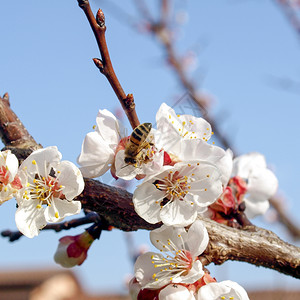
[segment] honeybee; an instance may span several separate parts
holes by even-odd
[[[136,127],[133,131],[127,143],[126,143],[124,155],[125,156],[124,160],[126,164],[137,166],[138,163],[143,160],[146,160],[148,155],[150,154],[143,150],[145,150],[150,149],[153,144],[152,143],[153,136],[150,133],[152,127],[152,123],[143,123]]]

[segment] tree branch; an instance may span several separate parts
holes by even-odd
[[[124,110],[133,129],[140,124],[135,110],[135,105],[134,100],[132,94],[126,95],[114,71],[110,57],[106,41],[105,34],[106,29],[105,18],[103,11],[99,9],[95,18],[93,14],[88,0],[78,0],[78,4],[83,10],[87,18],[95,36],[101,56],[101,60],[97,58],[93,60],[95,64],[102,74],[106,77],[114,91],[120,102],[122,107]]]

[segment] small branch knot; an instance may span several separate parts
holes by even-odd
[[[5,101],[9,107],[10,105],[9,99],[9,95],[10,94],[6,93],[3,95],[3,99],[2,97],[3,101]]]
[[[130,111],[130,110],[134,110],[135,108],[135,106],[133,94],[128,94],[126,98],[125,100],[124,98],[124,102],[126,109]]]
[[[93,61],[98,69],[99,69],[101,73],[103,73],[104,67],[102,60],[98,58],[93,58]]]
[[[105,16],[102,10],[100,9],[99,9],[96,15],[96,21],[99,26],[103,28],[104,26],[105,28]]]
[[[84,8],[85,8],[88,3],[89,3],[88,0],[78,0],[78,3],[79,7]]]

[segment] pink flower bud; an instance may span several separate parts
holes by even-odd
[[[54,256],[55,262],[66,268],[70,268],[83,263],[87,257],[87,252],[94,240],[91,234],[86,231],[81,234],[74,236],[65,236],[60,239],[58,247]]]

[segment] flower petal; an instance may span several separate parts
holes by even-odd
[[[183,285],[169,284],[159,292],[158,300],[195,300],[195,297],[194,297],[192,292],[191,292],[185,287]]]
[[[194,206],[189,203],[185,201],[177,200],[177,199],[170,203],[169,203],[162,208],[160,212],[160,216],[161,220],[165,225],[169,226],[182,227],[187,226],[194,222],[196,220],[197,216],[197,212],[194,207]]]
[[[191,226],[188,231],[187,242],[187,247],[191,253],[193,257],[197,257],[198,256],[204,252],[208,244],[209,240],[209,238],[207,230],[203,224],[200,220],[196,220]]]
[[[52,201],[52,202],[51,206],[47,206],[45,210],[45,218],[47,222],[54,223],[61,221],[63,219],[68,216],[74,215],[79,213],[81,209],[81,202],[79,201],[74,201],[62,200],[57,198]]]
[[[160,216],[160,209],[161,211],[160,202],[157,200],[164,198],[164,193],[156,188],[151,182],[144,182],[136,188],[135,193],[134,191],[132,202],[133,200],[135,210],[137,214],[149,223],[153,224],[157,223],[161,221]]]
[[[139,256],[136,261],[134,268],[135,276],[137,280],[142,287],[142,288],[155,289],[159,288],[169,283],[170,281],[169,279],[165,277],[157,281],[154,278],[153,274],[155,274],[158,270],[154,266],[152,262],[153,258],[153,256],[162,258],[163,256],[160,254],[152,252],[148,252]]]
[[[84,187],[84,181],[81,173],[79,169],[72,163],[68,161],[62,161],[61,163],[57,165],[56,170],[57,171],[59,172],[58,179],[60,185],[64,186],[63,193],[65,196],[67,200],[71,200],[77,196],[83,191]]]
[[[33,152],[27,157],[21,165],[19,169],[21,172],[25,168],[27,172],[33,174],[37,173],[42,176],[48,176],[51,169],[51,165],[57,163],[59,163],[62,157],[61,153],[58,150],[56,146],[50,146],[50,147],[39,149]]]
[[[34,238],[33,237],[38,235],[40,230],[41,229],[46,226],[47,222],[45,219],[44,214],[44,209],[42,208],[37,208],[38,202],[39,201],[35,201],[31,200],[29,201],[25,200],[18,203],[18,208],[15,215],[15,219],[16,225],[20,232],[26,236],[30,238]]]
[[[163,225],[159,228],[155,229],[150,232],[150,239],[152,244],[158,249],[163,252],[168,251],[168,246],[167,246],[170,240],[171,240],[173,245],[175,245],[177,249],[184,249],[185,244],[187,240],[187,233],[184,227],[176,227]]]
[[[121,123],[112,113],[105,109],[103,110],[99,110],[98,114],[96,118],[97,128],[96,126],[96,131],[108,145],[117,145],[122,136],[125,136],[125,130]]]
[[[83,142],[81,152],[77,160],[78,164],[81,165],[81,171],[84,177],[90,178],[94,178],[102,175],[109,169],[111,165],[114,161],[114,150],[106,142],[97,132],[89,132],[86,136]]]

